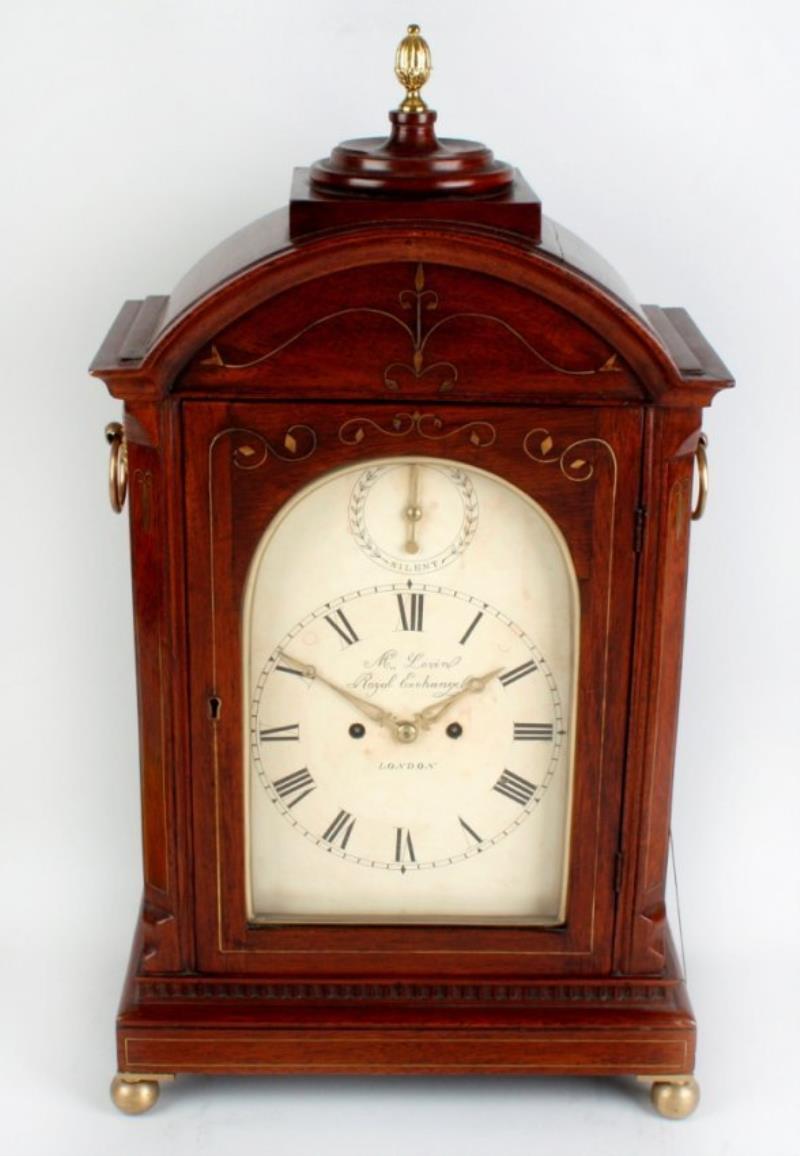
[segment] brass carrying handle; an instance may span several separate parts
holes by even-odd
[[[111,422],[105,426],[105,436],[110,448],[108,480],[109,498],[112,509],[115,513],[120,513],[124,506],[128,489],[128,475],[127,448],[122,425],[118,422]]]
[[[698,491],[696,504],[691,514],[691,519],[698,522],[703,516],[706,508],[709,486],[708,460],[706,450],[708,443],[708,437],[701,432],[695,452],[698,474]]]

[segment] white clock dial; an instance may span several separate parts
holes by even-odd
[[[557,768],[564,732],[559,691],[545,658],[521,628],[498,609],[463,592],[408,580],[404,583],[373,586],[333,599],[306,616],[282,638],[258,679],[252,705],[250,742],[254,768],[278,811],[296,831],[322,851],[372,869],[408,871],[450,866],[487,851],[515,832],[541,800]]]
[[[326,475],[297,495],[266,530],[252,563],[244,608],[249,902],[253,922],[321,921],[558,923],[564,916],[570,810],[578,616],[577,585],[568,552],[558,531],[539,506],[494,475],[438,459],[395,458],[370,462]],[[360,494],[360,517],[374,548],[353,530],[353,496]],[[468,534],[464,530],[467,509],[474,511]]]

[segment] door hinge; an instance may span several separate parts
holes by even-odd
[[[647,508],[641,505],[636,507],[634,514],[634,541],[633,548],[635,553],[641,553],[643,546]]]
[[[614,880],[614,890],[615,894],[619,894],[622,886],[623,871],[624,855],[622,851],[617,851],[615,857]]]

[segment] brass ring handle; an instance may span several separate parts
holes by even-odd
[[[708,495],[709,481],[708,460],[706,450],[708,443],[708,437],[701,432],[695,452],[698,472],[698,492],[696,504],[691,514],[691,519],[696,522],[703,517],[706,507]]]
[[[105,437],[110,446],[109,469],[108,476],[109,498],[112,509],[115,513],[120,513],[124,507],[128,488],[128,475],[127,448],[122,425],[118,422],[110,422],[105,428]]]

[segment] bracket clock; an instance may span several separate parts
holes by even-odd
[[[112,1097],[124,1112],[143,1112],[175,1074],[582,1074],[640,1076],[662,1115],[682,1117],[695,1107],[695,1024],[665,916],[665,883],[690,521],[701,514],[707,490],[702,410],[732,378],[684,309],[639,306],[613,269],[569,232],[541,215],[540,201],[520,173],[475,142],[439,138],[420,90],[431,67],[428,46],[413,25],[397,50],[396,73],[407,91],[387,137],[349,141],[294,177],[290,205],[244,229],[201,260],[172,293],[125,303],[91,367],[124,406],[124,422],[109,425],[111,504],[130,510],[140,733],[144,893],[117,1025],[118,1067]]]

